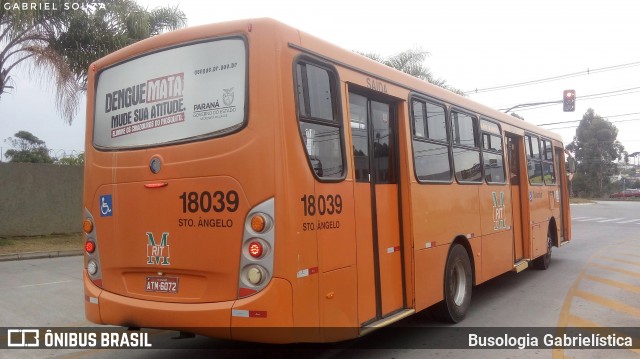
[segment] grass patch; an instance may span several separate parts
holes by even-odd
[[[72,233],[70,234],[54,234],[46,236],[32,236],[0,237],[0,254],[8,254],[32,252],[53,251],[82,250],[83,246],[83,238],[81,233]]]

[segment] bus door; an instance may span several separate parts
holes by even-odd
[[[523,224],[522,211],[522,198],[521,191],[526,190],[526,186],[523,186],[521,175],[520,157],[522,137],[510,134],[507,134],[507,150],[509,161],[510,181],[511,187],[512,209],[514,244],[514,263],[518,262],[524,258]]]
[[[399,177],[396,115],[397,111],[394,101],[390,99],[386,100],[377,96],[373,98],[351,92],[349,96],[351,129],[355,178],[354,187],[358,276],[358,318],[360,324],[366,324],[377,320],[404,308],[404,299],[399,211],[398,184]]]
[[[564,231],[565,227],[565,216],[564,211],[566,198],[563,194],[563,190],[566,179],[564,168],[561,166],[564,166],[564,152],[562,148],[557,148],[556,146],[555,150],[554,163],[556,175],[556,180],[558,188],[556,194],[556,199],[560,208],[559,215],[560,216],[558,226],[559,236],[560,240],[559,243],[564,242],[567,238]]]

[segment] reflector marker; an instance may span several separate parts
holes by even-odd
[[[232,315],[233,317],[252,318],[266,318],[267,316],[267,311],[257,311],[243,310],[233,309],[232,311]]]
[[[430,248],[435,247],[436,243],[435,241],[431,242],[426,242],[425,244],[425,248]]]
[[[232,316],[237,317],[249,317],[249,311],[247,310],[239,310],[233,309],[232,312]]]
[[[396,247],[391,247],[387,248],[387,253],[390,254],[395,252],[399,252],[400,250],[400,246],[394,246]]]
[[[239,297],[245,297],[253,294],[257,292],[256,290],[250,288],[240,287],[239,290]]]
[[[94,297],[86,296],[85,294],[85,301],[89,302],[93,304],[98,304],[98,298]]]
[[[249,317],[254,318],[266,318],[267,316],[267,311],[249,311]]]
[[[317,274],[319,269],[318,267],[311,267],[313,268],[303,269],[297,272],[297,278],[301,278],[306,277],[310,275]]]

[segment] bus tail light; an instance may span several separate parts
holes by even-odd
[[[268,216],[262,213],[257,213],[252,215],[250,221],[250,225],[252,230],[257,233],[261,233],[266,231],[269,230],[272,223]]]
[[[98,271],[98,266],[95,260],[94,259],[90,259],[87,263],[87,270],[89,274],[89,275],[94,276]]]
[[[100,263],[98,243],[97,238],[94,218],[88,209],[85,208],[83,224],[83,228],[85,239],[85,262],[87,273],[91,281],[98,287],[102,288],[102,275]]]
[[[262,283],[266,276],[265,269],[258,265],[251,265],[246,267],[244,275],[248,283],[252,285],[257,286]]]
[[[256,206],[249,211],[245,221],[241,254],[239,277],[238,298],[249,296],[258,292],[268,285],[273,275],[275,240],[274,199],[272,198]]]
[[[254,241],[249,244],[248,249],[250,255],[255,258],[260,258],[262,255],[264,251],[263,247],[261,243],[257,241]]]
[[[89,218],[85,218],[85,219],[83,222],[83,229],[86,235],[87,234],[93,232],[93,221],[90,219]]]
[[[95,242],[91,241],[92,240],[87,240],[85,243],[85,251],[90,254],[94,252],[95,250]]]

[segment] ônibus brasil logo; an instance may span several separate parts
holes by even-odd
[[[170,264],[169,261],[170,256],[168,240],[169,232],[163,232],[159,243],[157,243],[152,232],[146,232],[148,242],[147,245],[147,264],[150,265],[156,264],[165,265],[165,266]]]

